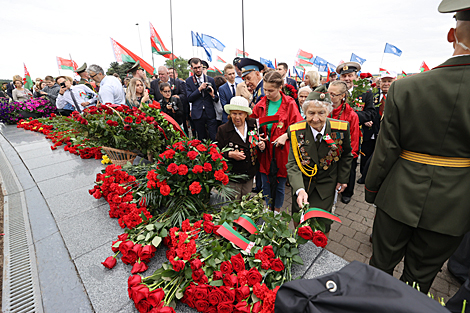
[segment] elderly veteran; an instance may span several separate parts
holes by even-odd
[[[287,132],[291,145],[287,166],[287,171],[293,194],[293,213],[299,211],[307,202],[310,207],[315,207],[330,211],[334,203],[336,189],[340,193],[344,191],[349,180],[352,160],[350,137],[350,127],[348,122],[327,118],[333,109],[329,94],[314,91],[309,95],[302,108],[306,116],[306,120],[290,126]],[[330,225],[326,224],[326,234],[330,229]]]
[[[248,117],[252,112],[247,100],[239,95],[231,99],[230,104],[225,105],[224,109],[228,116],[228,122],[222,125],[218,129],[216,139],[218,147],[221,149],[227,147],[231,150],[223,153],[224,157],[229,160],[229,162],[232,166],[232,172],[238,174],[243,174],[247,175],[247,179],[240,182],[229,181],[229,186],[236,190],[237,194],[235,199],[241,199],[241,197],[251,192],[253,184],[253,178],[258,169],[257,151],[258,147],[262,152],[265,148],[265,142],[259,140],[256,120]]]
[[[312,91],[312,89],[308,86],[303,86],[305,87],[301,87],[298,91],[298,95],[299,105],[301,112],[302,117],[306,118],[305,117],[305,116],[301,109],[303,104],[307,98],[308,96]]]

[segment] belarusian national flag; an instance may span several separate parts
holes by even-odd
[[[56,57],[59,70],[60,69],[67,70],[71,70],[73,71],[77,69],[78,67],[76,63],[72,60],[66,59],[60,57]]]
[[[178,58],[168,50],[164,45],[160,37],[156,31],[151,23],[149,21],[150,28],[150,32],[151,36],[150,37],[152,49],[152,53],[156,53],[165,57],[171,60]]]
[[[407,75],[402,69],[402,73],[403,77],[406,77]]]
[[[30,75],[27,69],[25,63],[24,66],[25,76],[23,80],[24,84],[24,88],[29,89],[31,89],[33,87],[33,83]]]
[[[217,72],[216,71],[214,68],[210,67],[209,67],[207,71],[213,73]]]
[[[420,68],[420,72],[429,71],[429,68],[424,61],[423,61]]]
[[[218,62],[227,63],[227,62],[223,60],[220,56],[217,56],[217,60],[216,61]]]
[[[383,68],[379,68],[379,73],[386,72],[387,72],[387,70]]]
[[[217,71],[221,74],[223,74],[221,70],[220,70],[216,67],[214,65],[214,69]]]
[[[151,74],[155,73],[154,72],[154,68],[149,64],[132,52],[126,48],[116,41],[111,38],[111,44],[112,42],[113,51],[115,56],[116,62],[129,62],[134,63],[140,60],[140,64],[144,70]]]
[[[299,59],[295,62],[295,66],[303,65],[308,66],[312,66],[313,64],[313,63],[303,59]]]
[[[243,52],[247,58],[249,56],[250,55],[246,52],[241,51],[243,50],[236,49],[236,56],[243,57]]]
[[[313,54],[306,52],[300,49],[299,48],[297,55],[298,58],[301,59],[305,60],[309,60],[313,58]]]

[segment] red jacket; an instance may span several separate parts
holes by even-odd
[[[282,101],[278,112],[276,113],[279,117],[279,122],[272,125],[271,133],[269,137],[270,141],[266,146],[266,148],[263,152],[259,153],[260,172],[269,175],[273,147],[272,142],[282,135],[286,133],[289,126],[303,120],[302,116],[301,116],[296,103],[294,99],[281,92]],[[284,146],[277,146],[275,152],[276,159],[279,170],[276,177],[287,177],[286,165],[288,160],[289,149],[290,145],[288,140]],[[265,95],[256,105],[253,109],[252,118],[260,118],[266,116],[267,111],[266,108],[267,98]],[[260,132],[266,134],[267,132],[266,126],[262,126]]]
[[[353,157],[356,158],[358,157],[359,149],[359,145],[361,133],[359,127],[359,120],[358,116],[355,111],[351,108],[349,104],[346,103],[346,106],[340,117],[339,116],[342,107],[341,104],[338,108],[334,109],[331,115],[331,118],[349,122],[350,128],[351,144]]]

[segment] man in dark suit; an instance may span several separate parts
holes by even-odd
[[[439,7],[439,12],[456,12],[456,28],[450,28],[447,40],[453,44],[454,52],[452,57],[439,66],[429,71],[401,79],[393,83],[388,92],[379,136],[366,180],[366,202],[377,204],[377,210],[373,228],[373,253],[370,264],[390,274],[404,256],[405,263],[401,281],[418,283],[422,292],[427,293],[435,277],[444,263],[454,252],[470,228],[470,212],[467,199],[470,182],[470,117],[468,113],[470,94],[468,83],[470,79],[470,7],[469,1],[443,0]]]
[[[295,80],[289,77],[287,77],[288,67],[288,66],[286,63],[282,62],[278,64],[276,69],[282,76],[284,80],[284,83],[287,84],[292,85],[297,91],[298,87],[297,84]]]
[[[373,96],[371,91],[367,91],[359,96],[359,100],[365,103],[361,110],[355,110],[356,106],[351,104],[351,106],[356,112],[359,118],[359,124],[362,128],[371,127],[376,114],[376,111],[373,102]],[[354,86],[354,81],[358,79],[357,73],[361,68],[360,64],[356,62],[346,62],[338,65],[336,72],[340,75],[340,79],[346,83],[350,94],[353,92]],[[356,180],[356,176],[357,158],[352,161],[351,172],[349,182],[347,187],[342,194],[341,201],[346,204],[350,202],[354,192],[354,188]]]
[[[371,126],[367,126],[363,127],[363,140],[361,146],[361,153],[360,172],[362,176],[356,183],[363,184],[365,183],[366,172],[365,169],[367,163],[374,151],[377,137],[380,127],[380,121],[384,111],[385,102],[387,94],[392,82],[396,80],[396,73],[392,71],[386,71],[381,73],[381,77],[379,81],[379,87],[377,92],[373,93],[373,102],[376,112],[375,118],[372,122]]]
[[[218,102],[219,98],[217,93],[215,90],[215,82],[213,78],[203,74],[203,66],[201,60],[198,58],[193,58],[188,60],[194,75],[186,79],[186,92],[188,100],[191,104],[190,113],[195,126],[199,141],[210,137],[211,140],[215,140],[217,129],[217,123],[214,106],[214,102]]]
[[[226,104],[230,104],[231,98],[235,96],[236,92],[237,84],[235,80],[236,75],[235,68],[232,64],[227,64],[224,69],[224,75],[227,81],[226,83],[219,88],[219,95],[221,104],[223,108],[224,108]],[[227,114],[224,109],[222,119],[223,124],[228,121]]]

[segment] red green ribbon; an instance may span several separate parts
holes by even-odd
[[[254,245],[254,242],[251,242],[245,238],[239,233],[232,228],[226,221],[222,226],[218,228],[217,233],[231,242],[241,249],[247,252],[248,253],[250,253]]]
[[[259,127],[261,127],[265,125],[279,122],[279,117],[278,115],[274,115],[272,116],[267,116],[259,118]]]
[[[316,208],[309,208],[304,215],[303,214],[300,221],[301,223],[311,218],[324,218],[332,220],[337,222],[342,223],[339,217],[333,214],[322,209]]]
[[[327,144],[333,148],[335,151],[337,148],[337,147],[334,141],[329,135],[330,134],[327,134],[323,136],[323,138]]]
[[[180,132],[183,138],[187,137],[185,133],[178,123],[170,116],[169,115],[165,113],[160,111],[160,113],[174,128],[176,130]]]
[[[243,227],[245,229],[251,234],[258,232],[258,229],[256,225],[251,218],[245,215],[241,215],[238,219],[233,222],[236,223]]]

